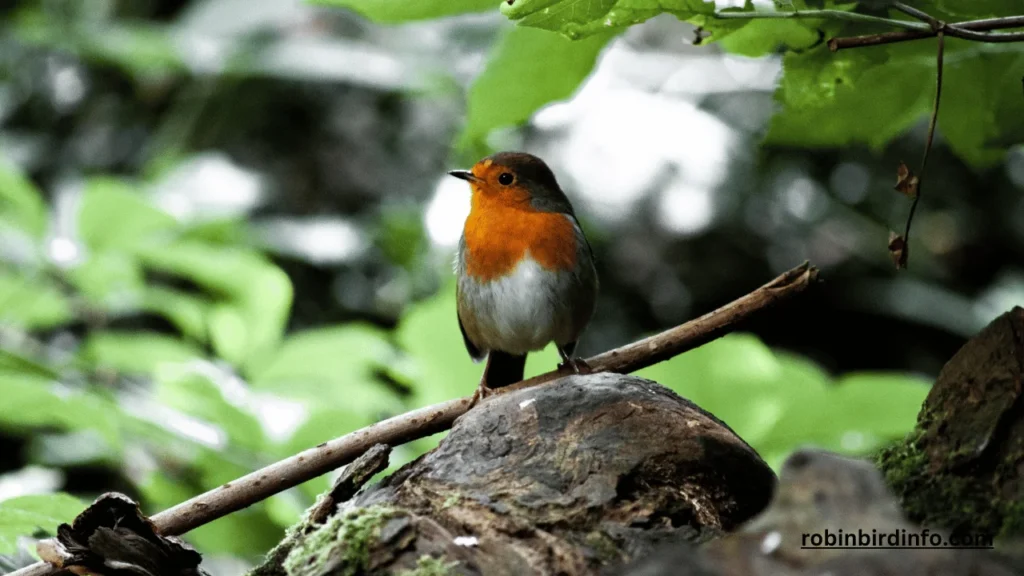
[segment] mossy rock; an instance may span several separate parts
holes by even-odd
[[[876,460],[889,485],[900,498],[909,519],[927,526],[958,532],[984,533],[1003,538],[1024,536],[1024,377],[1024,309],[1016,307],[995,320],[962,347],[944,367],[920,412],[916,429],[907,439],[883,451]]]

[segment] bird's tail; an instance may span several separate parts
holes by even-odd
[[[515,355],[493,350],[489,353],[486,370],[485,381],[488,388],[500,388],[521,381],[524,375],[526,355]]]

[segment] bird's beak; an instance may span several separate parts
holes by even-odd
[[[454,170],[447,173],[451,176],[471,182],[477,182],[479,179],[472,172],[464,170]]]

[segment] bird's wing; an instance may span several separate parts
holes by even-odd
[[[478,362],[483,359],[484,355],[471,341],[468,336],[463,325],[461,317],[457,313],[459,326],[467,351],[473,360]]]
[[[465,329],[457,303],[457,317],[458,323],[467,351],[472,359],[477,362],[483,359],[485,355],[469,338]],[[465,237],[460,237],[459,248],[456,256],[455,267],[457,275],[461,274],[463,264],[462,260],[465,249]],[[461,301],[460,289],[457,282],[456,287],[456,303]]]

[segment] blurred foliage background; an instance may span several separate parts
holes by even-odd
[[[910,429],[929,382],[964,340],[1024,296],[1024,142],[1021,48],[949,42],[948,90],[911,245],[910,270],[895,272],[886,249],[887,229],[900,229],[910,204],[892,189],[898,160],[920,158],[933,89],[934,40],[829,55],[820,42],[851,24],[781,21],[755,29],[700,20],[716,42],[695,46],[694,23],[655,13],[557,12],[562,20],[498,10],[489,1],[403,2],[339,0],[333,8],[285,0],[29,0],[0,6],[0,572],[32,561],[32,540],[79,513],[84,502],[109,489],[129,493],[153,513],[307,447],[409,409],[471,393],[483,367],[468,360],[456,325],[451,261],[468,205],[468,188],[443,174],[497,149],[524,149],[547,159],[575,204],[597,254],[602,288],[598,312],[579,350],[585,357],[690,319],[745,293],[807,258],[821,268],[826,284],[804,298],[763,314],[739,333],[642,372],[720,416],[775,466],[794,446],[811,443],[852,454],[867,453]],[[189,533],[213,575],[239,575],[273,545],[330,481],[322,478]],[[528,373],[551,370],[558,355],[551,349],[529,357]],[[400,447],[393,468],[432,447],[436,438]],[[694,21],[702,3],[680,0],[678,17]],[[956,2],[937,2],[937,15],[957,17]]]

